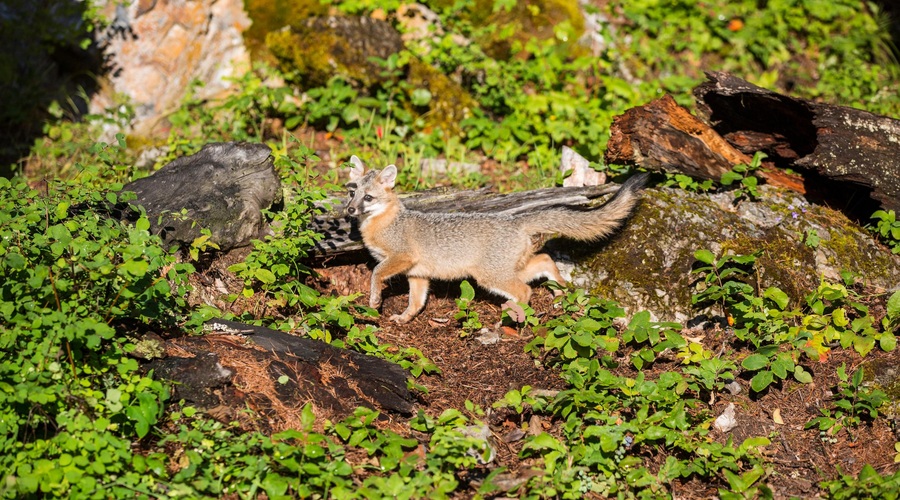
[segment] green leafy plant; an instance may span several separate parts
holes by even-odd
[[[876,328],[875,320],[869,313],[869,308],[858,300],[857,296],[844,285],[824,282],[816,290],[808,295],[806,299],[810,312],[802,318],[797,337],[806,341],[802,348],[815,360],[827,355],[829,343],[837,342],[844,348],[852,348],[865,357],[877,344],[883,351],[893,351],[896,347],[896,337],[886,323],[884,330],[880,331]]]
[[[760,464],[756,464],[748,471],[740,475],[726,469],[723,472],[728,482],[730,489],[719,489],[720,498],[726,500],[767,498],[770,499],[774,496],[771,489],[761,481],[767,475],[764,467]]]
[[[736,278],[750,276],[748,269],[753,267],[760,252],[747,255],[726,255],[716,258],[714,253],[705,249],[695,251],[694,256],[703,265],[693,268],[692,273],[702,274],[702,283],[704,288],[697,293],[692,295],[692,304],[697,305],[712,303],[720,304],[722,312],[731,324],[735,321],[730,308],[736,304],[745,301],[754,294],[754,287]]]
[[[874,227],[869,229],[878,234],[882,239],[891,249],[892,253],[896,254],[900,253],[900,221],[896,220],[896,213],[892,210],[885,211],[881,209],[872,214],[872,218],[877,220]]]
[[[734,191],[735,200],[746,197],[753,201],[759,197],[758,186],[759,178],[754,175],[754,172],[760,168],[762,160],[768,156],[764,153],[756,152],[753,157],[750,164],[739,164],[734,166],[731,171],[722,174],[720,182],[723,186],[730,186],[735,183],[738,183],[738,187]]]
[[[875,468],[866,463],[857,476],[841,473],[840,477],[834,480],[823,481],[820,485],[828,494],[832,498],[839,500],[848,500],[862,498],[882,498],[886,500],[895,500],[900,497],[900,471],[883,475],[879,474]]]
[[[879,414],[878,410],[887,399],[887,395],[882,390],[863,387],[864,373],[863,368],[857,369],[852,376],[847,376],[845,364],[842,364],[837,370],[839,380],[834,397],[833,404],[828,407],[820,408],[821,415],[807,422],[805,428],[818,428],[823,439],[831,439],[843,429],[850,433],[850,428],[859,426],[864,419],[875,419]]]
[[[711,190],[714,186],[713,180],[706,179],[708,180],[699,181],[685,174],[672,174],[666,173],[666,180],[662,185],[666,187],[677,186],[681,189],[694,192],[706,192]]]
[[[616,303],[587,295],[584,290],[576,290],[558,299],[561,309],[566,313],[550,320],[535,331],[536,336],[526,347],[526,351],[538,356],[542,352],[554,352],[560,361],[568,362],[578,358],[589,358],[600,352],[612,353],[618,349],[620,343],[613,325],[613,319],[624,316],[624,311]]]
[[[454,316],[456,320],[461,322],[464,335],[469,335],[481,329],[482,327],[478,312],[470,307],[470,303],[474,299],[475,293],[474,288],[467,280],[463,280],[460,286],[461,290],[461,294],[460,298],[455,299],[457,307],[457,311]]]
[[[80,173],[74,181],[51,181],[44,193],[31,189],[21,178],[0,179],[0,260],[0,312],[5,320],[0,342],[2,357],[0,364],[0,417],[5,453],[0,456],[0,466],[5,472],[4,489],[20,494],[89,495],[102,485],[110,487],[110,494],[123,491],[109,480],[110,476],[119,476],[139,491],[149,491],[151,480],[135,474],[131,444],[148,437],[163,415],[163,406],[170,394],[166,386],[140,371],[136,360],[127,356],[136,346],[126,333],[135,328],[168,328],[180,321],[186,311],[184,298],[189,289],[187,277],[194,267],[176,261],[175,256],[164,248],[160,239],[148,232],[150,224],[143,212],[136,211],[134,225],[113,218],[113,207],[125,208],[134,194],[119,192],[121,185],[103,178],[114,173],[94,165],[77,165]],[[105,185],[109,191],[97,190],[94,185]]]
[[[811,229],[806,232],[806,236],[804,240],[805,245],[811,248],[818,248],[820,241],[820,237],[815,229]]]
[[[679,349],[686,346],[687,342],[676,330],[680,329],[682,325],[675,323],[650,322],[650,313],[642,310],[634,315],[628,325],[621,333],[622,344],[630,344],[641,347],[633,352],[631,358],[633,365],[639,370],[653,362],[658,354],[669,349]]]

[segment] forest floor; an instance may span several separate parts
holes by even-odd
[[[465,410],[467,400],[487,411],[480,419],[489,424],[497,454],[495,460],[484,468],[506,467],[512,474],[527,474],[532,463],[518,455],[525,441],[519,429],[540,425],[540,429],[560,437],[562,421],[544,416],[532,415],[528,407],[521,415],[503,408],[492,410],[492,405],[511,390],[526,386],[554,391],[567,387],[557,371],[546,367],[523,349],[534,336],[530,329],[498,328],[499,340],[484,344],[477,332],[466,336],[455,318],[460,283],[435,282],[424,311],[408,324],[396,325],[386,318],[403,310],[408,296],[404,278],[391,280],[385,290],[382,317],[376,320],[378,341],[401,348],[414,347],[441,369],[439,374],[424,374],[415,381],[426,389],[417,394],[416,409],[436,418],[446,409]],[[853,373],[864,360],[853,351],[836,350],[823,362],[810,367],[814,383],[802,384],[789,380],[774,383],[762,393],[750,394],[749,378],[737,377],[742,389],[736,394],[725,392],[717,394],[714,401],[702,401],[700,410],[718,416],[733,402],[738,425],[726,434],[711,429],[709,438],[722,443],[729,439],[736,443],[753,436],[768,437],[772,442],[766,449],[766,462],[771,472],[765,480],[779,498],[820,496],[819,481],[839,478],[841,474],[857,474],[866,463],[882,474],[896,472],[894,443],[899,439],[889,419],[879,418],[838,434],[836,443],[821,440],[818,428],[805,429],[806,423],[820,415],[819,409],[830,402],[837,382],[837,368],[844,363],[848,374]],[[345,295],[367,290],[371,263],[356,263],[316,267],[320,279],[314,280],[321,293]],[[719,484],[696,480],[673,483],[672,495],[676,498],[709,498],[717,496],[717,489],[728,485],[723,479]],[[476,296],[470,307],[477,312],[483,324],[492,327],[501,321],[501,300],[476,288]],[[542,322],[558,313],[550,290],[537,286],[531,305]],[[693,330],[682,333],[700,341],[707,350],[720,351],[726,332],[717,326],[706,330]],[[679,371],[680,360],[662,357],[642,371],[649,380],[664,371]],[[900,366],[900,351],[886,353],[876,349],[864,361],[888,368]],[[653,472],[665,462],[667,450],[645,447],[636,451]],[[614,374],[634,378],[638,372],[630,362],[630,351],[620,349]],[[403,416],[387,415],[384,424],[396,432],[409,429]],[[228,263],[210,266],[219,276]],[[366,295],[356,300],[366,305]],[[469,479],[478,482],[478,474]],[[750,353],[734,353],[740,357]]]

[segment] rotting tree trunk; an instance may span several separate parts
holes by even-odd
[[[206,322],[209,333],[203,336],[182,337],[165,341],[164,346],[168,356],[148,362],[146,369],[153,369],[159,377],[176,382],[176,396],[220,415],[223,421],[238,419],[240,408],[250,407],[268,419],[275,428],[289,420],[289,413],[311,401],[321,410],[338,417],[347,415],[360,405],[405,415],[412,415],[414,399],[407,387],[408,373],[397,364],[351,350],[337,348],[327,343],[274,330],[218,319]]]
[[[595,199],[618,190],[619,185],[610,184],[597,186],[547,188],[506,194],[493,193],[486,189],[452,192],[432,191],[402,195],[404,204],[408,209],[426,212],[464,212],[510,214],[526,213],[551,206],[568,205],[585,205]],[[343,208],[342,202],[334,201],[332,212],[315,218],[310,227],[323,235],[323,239],[317,243],[315,249],[318,256],[323,257],[334,256],[363,249],[363,244],[354,220],[340,215]]]
[[[605,157],[605,162],[638,166],[653,170],[674,173],[683,173],[696,178],[719,180],[723,174],[739,164],[749,164],[752,158],[734,147],[712,128],[675,102],[671,96],[667,95],[644,105],[630,109],[614,119]],[[761,173],[768,183],[785,187],[803,193],[805,188],[797,177],[766,167]]]
[[[790,97],[758,87],[725,72],[707,72],[708,82],[699,85],[694,91],[700,112],[706,115],[713,128],[739,150],[747,154],[763,150],[775,165],[817,175],[842,184],[840,195],[848,196],[848,188],[857,187],[858,192],[869,195],[885,209],[900,210],[900,120],[878,115],[852,108],[821,103]],[[831,202],[840,202],[826,196]]]
[[[679,172],[699,178],[717,179],[735,165],[749,162],[750,158],[727,143],[718,133],[677,104],[671,96],[667,95],[644,105],[630,109],[614,119],[605,157],[607,163],[629,164],[669,172]]]

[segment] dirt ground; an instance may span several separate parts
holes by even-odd
[[[512,435],[530,415],[519,416],[508,411],[490,411],[491,405],[509,391],[527,385],[540,389],[557,390],[565,387],[558,373],[543,366],[523,349],[533,337],[530,330],[502,329],[498,342],[485,345],[475,335],[463,336],[459,324],[453,317],[457,309],[454,299],[459,297],[459,283],[435,283],[424,311],[409,324],[397,325],[387,321],[387,316],[404,310],[407,300],[405,279],[391,280],[385,292],[382,318],[377,319],[379,341],[402,348],[415,347],[440,368],[441,374],[420,376],[416,381],[428,390],[417,395],[416,409],[435,417],[450,408],[464,410],[467,399],[489,412],[483,419],[489,423],[495,439],[497,455],[492,467],[505,466],[514,474],[529,467],[517,457],[524,441]],[[836,478],[841,473],[857,474],[865,464],[870,464],[881,474],[896,472],[894,444],[898,438],[889,420],[882,417],[853,430],[854,441],[843,431],[835,444],[822,442],[817,429],[805,430],[804,424],[820,414],[818,408],[828,403],[837,380],[836,368],[845,362],[851,374],[864,360],[852,352],[837,350],[825,362],[812,367],[814,383],[805,385],[789,381],[774,384],[761,395],[749,395],[749,378],[738,378],[743,390],[736,394],[722,393],[707,409],[712,415],[719,415],[731,402],[736,406],[737,427],[729,433],[736,444],[751,436],[767,436],[773,443],[767,447],[767,461],[772,471],[767,480],[778,498],[819,496],[819,481]],[[357,263],[319,266],[316,270],[320,277],[316,285],[324,293],[348,294],[367,290],[371,263]],[[716,489],[727,485],[692,480],[674,484],[673,493],[676,498],[708,498],[716,496]],[[478,313],[484,325],[493,325],[501,319],[501,300],[479,291],[471,307]],[[542,319],[554,314],[551,291],[537,287],[531,306]],[[230,262],[208,268],[199,279],[201,283],[225,283],[228,288],[235,285],[223,270]],[[704,332],[691,331],[690,336],[702,336],[707,349],[717,349],[722,343],[724,332],[718,328]],[[888,366],[897,366],[900,356],[897,351],[886,353],[875,350],[865,358],[865,362],[878,361]],[[649,379],[664,371],[678,369],[674,362],[658,361],[645,371]],[[560,422],[544,417],[537,417],[542,429],[559,436]],[[633,377],[637,374],[625,352],[620,360],[618,374]],[[660,450],[646,449],[641,451],[649,464],[662,464],[665,459]],[[406,429],[402,415],[388,415],[385,424],[397,431]],[[713,430],[710,437],[723,443],[729,437]],[[775,423],[776,409],[784,423]],[[272,431],[281,426],[274,422]],[[365,305],[366,296],[358,300]]]

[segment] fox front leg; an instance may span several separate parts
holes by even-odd
[[[371,281],[370,290],[369,306],[374,309],[379,309],[382,303],[381,288],[382,284],[377,278],[373,271],[373,273]]]
[[[371,308],[378,309],[382,303],[382,289],[384,282],[393,276],[409,270],[414,264],[407,259],[393,257],[389,257],[375,266],[373,270],[370,289],[370,295],[369,304]]]

